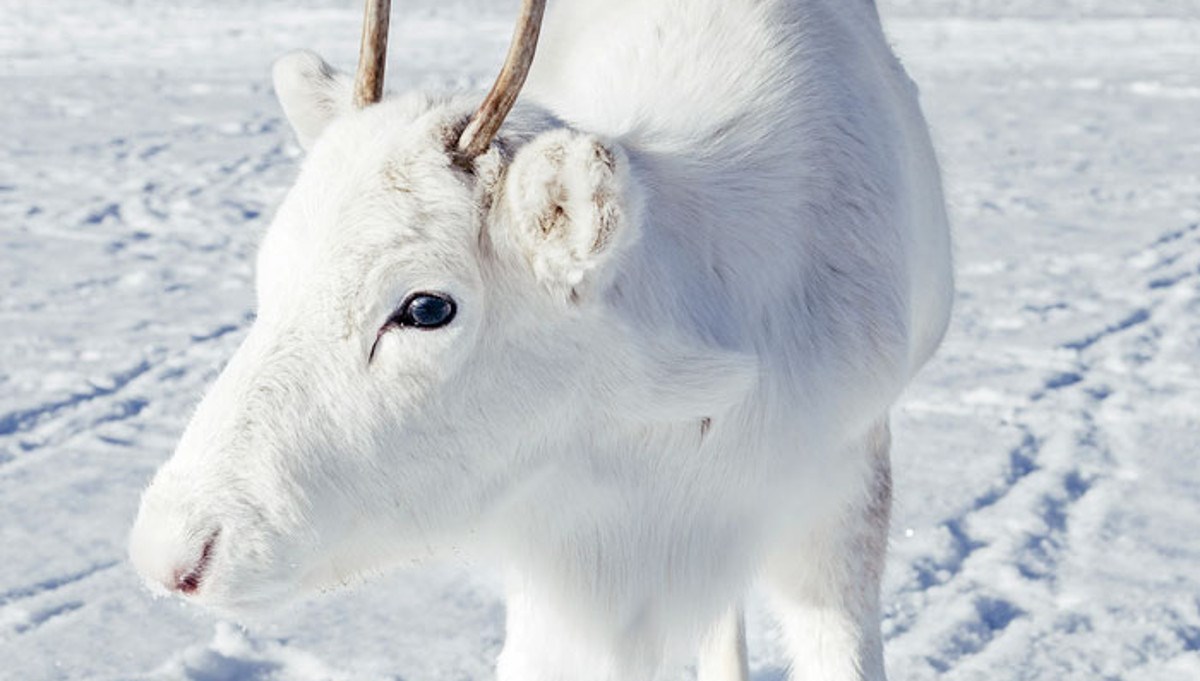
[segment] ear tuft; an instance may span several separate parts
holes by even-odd
[[[302,147],[309,151],[320,134],[333,119],[350,110],[352,99],[352,80],[347,76],[337,71],[316,54],[306,50],[298,50],[280,57],[273,66],[273,84],[278,99]]]
[[[638,202],[628,160],[618,146],[601,142],[597,137],[565,129],[556,129],[541,135],[530,142],[517,153],[508,170],[504,190],[504,204],[508,219],[508,236],[530,265],[536,278],[548,288],[562,294],[567,300],[578,300],[583,292],[595,289],[603,276],[604,265],[636,238]]]

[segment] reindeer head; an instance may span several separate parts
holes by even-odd
[[[461,537],[521,491],[522,483],[580,449],[578,434],[626,419],[701,419],[731,402],[751,373],[744,361],[638,333],[613,305],[613,284],[632,261],[642,203],[635,164],[619,146],[563,126],[534,106],[518,108],[497,136],[531,58],[542,2],[528,2],[502,77],[472,118],[464,99],[407,95],[374,105],[350,106],[379,97],[379,80],[361,69],[357,87],[309,52],[285,56],[274,69],[276,91],[308,157],[261,245],[257,276],[258,316],[244,342],[198,407],[173,456],[146,490],[130,542],[132,561],[149,583],[236,615],[304,590],[325,588]],[[368,19],[362,62],[382,64],[373,23]]]

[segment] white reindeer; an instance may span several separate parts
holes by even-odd
[[[355,108],[350,81],[307,52],[277,62],[274,87],[308,157],[262,244],[258,264],[258,317],[243,344],[203,400],[175,452],[146,491],[131,538],[131,559],[148,582],[234,616],[452,546],[505,568],[508,636],[496,672],[501,681],[645,680],[699,646],[701,680],[747,679],[740,599],[754,583],[771,595],[800,679],[884,679],[878,600],[890,505],[888,410],[941,340],[952,299],[949,239],[937,165],[913,86],[890,51],[871,0],[565,0],[550,18],[520,106],[510,111],[533,57],[544,3],[526,0],[508,63],[486,101],[472,114],[477,97],[406,94],[378,103],[387,7],[369,10]]]

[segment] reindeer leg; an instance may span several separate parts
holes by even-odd
[[[732,607],[721,617],[702,643],[698,665],[697,681],[749,681],[749,676],[744,619],[740,604]]]
[[[792,678],[798,681],[885,681],[880,623],[879,591],[885,558],[891,498],[891,484],[889,454],[890,436],[886,420],[881,422],[840,455],[866,457],[862,462],[866,478],[853,490],[837,512],[820,525],[803,527],[771,557],[765,573],[776,613],[783,628],[792,656]]]

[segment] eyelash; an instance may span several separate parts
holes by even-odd
[[[453,297],[442,293],[426,291],[418,291],[409,295],[392,314],[385,323],[377,332],[375,340],[369,352],[368,363],[372,361],[381,338],[393,327],[408,328],[423,330],[436,330],[449,324],[456,317],[457,309],[457,304]],[[435,305],[441,304],[441,308],[435,311],[443,315],[432,322],[421,322],[414,314],[414,305],[427,300],[433,300]]]

